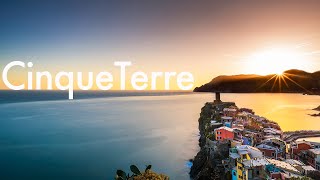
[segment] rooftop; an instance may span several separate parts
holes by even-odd
[[[316,171],[316,169],[311,166],[302,166],[303,169],[307,171]]]
[[[310,149],[308,150],[314,154],[319,155],[320,155],[320,148],[316,148],[318,149]]]
[[[227,111],[236,112],[237,110],[233,108],[224,108],[223,111]]]
[[[221,125],[223,124],[214,120],[211,120],[210,124],[213,125]]]
[[[220,130],[226,130],[232,132],[233,132],[233,129],[225,126],[221,126],[223,127],[217,128],[213,131]]]
[[[222,116],[221,119],[223,119],[230,120],[234,118],[232,117],[226,116]]]
[[[266,158],[255,158],[257,159],[253,159],[245,161],[242,163],[247,167],[251,167],[264,166],[270,164],[267,160]]]
[[[279,134],[283,133],[281,131],[273,128],[265,128],[262,130],[266,133],[270,133]]]
[[[301,141],[295,141],[296,144],[307,144],[311,146],[311,143],[308,141],[303,140]]]
[[[273,159],[267,159],[270,163],[275,165],[278,168],[288,171],[291,171],[289,172],[300,174],[300,172],[290,164],[286,162]]]
[[[286,159],[285,162],[290,163],[288,164],[295,165],[304,166],[305,164],[303,162],[293,159]]]
[[[258,149],[254,147],[247,145],[243,145],[235,147],[237,148],[239,154],[249,154],[250,158],[256,158],[263,157],[262,152]]]
[[[240,156],[238,153],[229,153],[229,157],[233,159],[237,159],[241,157]]]
[[[256,147],[262,149],[276,150],[279,148],[269,145],[265,144],[261,144]]]

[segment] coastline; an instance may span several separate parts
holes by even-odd
[[[210,122],[214,119],[220,119],[222,114],[216,113],[223,109],[232,106],[236,106],[236,102],[222,102],[220,99],[220,92],[217,98],[214,102],[206,102],[204,106],[201,109],[199,120],[198,118],[200,136],[199,140],[199,144],[200,150],[197,154],[192,161],[193,165],[190,170],[190,175],[191,179],[196,180],[206,179],[210,180],[219,179],[231,179],[231,172],[226,171],[223,163],[229,156],[230,141],[222,141],[222,142],[213,140],[210,136],[210,133],[221,126],[214,127],[210,126]],[[320,137],[320,131],[311,131],[303,130],[283,132],[281,131],[281,127],[275,122],[271,121],[269,122],[277,125],[282,134],[280,139],[288,143],[290,143],[303,138],[314,137]],[[285,153],[285,157],[288,155]]]
[[[212,154],[206,145],[207,141],[206,132],[206,126],[210,121],[213,115],[212,108],[214,104],[207,102],[201,109],[199,120],[198,118],[200,135],[199,142],[200,150],[197,154],[193,160],[193,165],[190,171],[190,177],[194,180],[198,180],[205,179],[209,180],[220,179],[224,179],[224,171],[221,161],[225,158],[229,151],[228,147],[223,147],[225,144],[218,145],[223,146],[217,151],[213,151],[214,153]],[[235,103],[226,103],[226,105],[235,105]],[[209,158],[213,156],[215,158]]]

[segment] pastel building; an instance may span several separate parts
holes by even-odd
[[[319,148],[317,149],[310,149],[305,152],[307,152],[306,156],[307,154],[307,163],[314,168],[318,170],[320,170],[320,150]]]
[[[242,145],[237,147],[229,149],[229,156],[231,160],[231,164],[235,166],[232,170],[232,179],[245,180],[262,179],[265,170],[265,166],[269,164],[270,164],[267,160],[267,159],[263,157],[262,152],[258,149],[254,147],[246,145]]]
[[[305,151],[313,148],[312,144],[310,142],[306,141],[302,140],[304,141],[300,141],[292,142],[290,146],[291,146],[291,154],[292,158],[299,160],[299,156],[301,151]]]
[[[284,173],[283,175],[286,177],[283,179],[289,179],[293,177],[301,177],[301,175],[302,173],[293,165],[288,162],[284,161],[282,161],[274,159],[267,159],[270,163],[271,164],[278,169],[280,169],[282,173],[283,171]]]
[[[268,138],[272,137],[281,139],[283,136],[283,132],[280,130],[273,128],[264,128],[263,131],[266,138]]]
[[[226,116],[222,116],[221,118],[221,122],[222,124],[231,128],[233,120],[234,120],[233,117]]]
[[[288,150],[286,142],[281,139],[277,138],[272,138],[262,141],[261,145],[262,144],[263,144],[278,148],[283,154],[284,155],[286,153],[288,153]]]
[[[226,139],[231,140],[234,138],[234,130],[228,127],[224,126],[219,128],[218,128],[214,130],[215,135],[215,139],[218,141],[222,141]]]
[[[282,158],[285,156],[285,152],[276,145],[266,144],[261,144],[256,147],[262,152],[265,157],[277,159]]]
[[[233,108],[224,108],[223,111],[224,116],[235,117],[236,117],[238,111],[235,107]]]

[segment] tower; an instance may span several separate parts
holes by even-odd
[[[221,101],[220,96],[220,92],[217,92],[215,93],[216,101]]]
[[[220,92],[215,92],[215,98],[214,103],[221,103],[222,102],[220,98]]]

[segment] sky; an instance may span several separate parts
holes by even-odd
[[[118,69],[113,66],[113,61],[132,61],[133,65],[128,70],[128,74],[139,70],[148,73],[155,71],[173,71],[177,72],[188,71],[194,75],[196,86],[206,83],[216,76],[221,75],[244,74],[267,74],[294,68],[312,72],[320,70],[319,54],[320,50],[320,1],[194,1],[144,1],[140,0],[126,1],[48,1],[23,0],[19,1],[1,1],[0,8],[0,67],[1,71],[11,61],[19,60],[25,62],[33,61],[34,67],[28,71],[48,71],[53,74],[60,71],[85,72],[92,72],[108,71],[119,75]],[[26,81],[26,73],[28,69],[20,69],[9,73],[10,81],[18,84]],[[6,89],[1,77],[0,89]],[[118,89],[120,85],[114,84],[114,90]],[[160,82],[159,90],[164,86]]]

